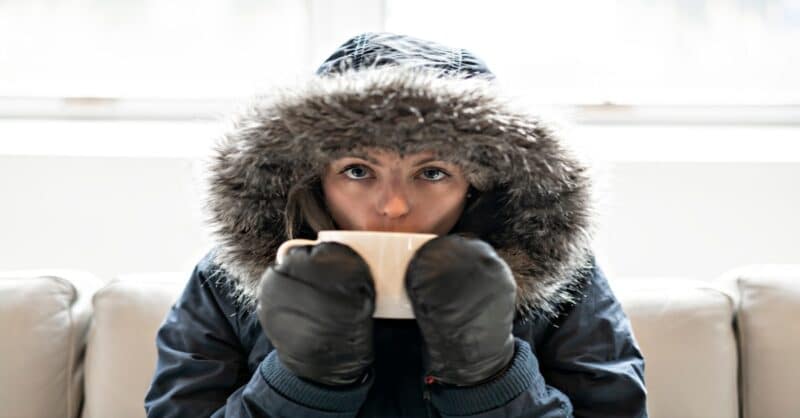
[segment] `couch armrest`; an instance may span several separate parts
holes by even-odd
[[[46,417],[60,416],[74,418],[78,416],[83,392],[83,358],[85,351],[87,333],[91,319],[91,298],[96,290],[101,287],[102,281],[89,273],[73,270],[25,270],[0,272],[0,370],[0,401],[3,416]]]

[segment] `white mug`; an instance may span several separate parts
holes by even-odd
[[[376,294],[374,318],[385,318],[408,319],[414,318],[413,310],[405,288],[405,275],[409,262],[416,251],[426,242],[438,236],[433,234],[394,232],[337,230],[318,231],[318,240],[298,239],[289,240],[281,244],[276,253],[276,262],[280,264],[291,247],[306,245],[315,245],[321,242],[337,242],[347,245],[365,260],[373,277]]]

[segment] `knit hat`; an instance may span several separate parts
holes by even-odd
[[[385,33],[363,33],[349,39],[336,50],[316,71],[317,75],[339,74],[349,70],[361,70],[370,67],[374,68],[392,65],[432,71],[440,77],[457,75],[464,78],[477,77],[494,80],[494,75],[480,58],[465,49],[448,47],[437,43],[408,36],[383,32]]]

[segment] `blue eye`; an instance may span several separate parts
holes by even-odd
[[[366,178],[366,174],[369,174],[367,170],[364,166],[358,165],[352,165],[345,168],[342,172],[349,178],[357,180]],[[348,172],[356,174],[353,175],[347,174]]]
[[[431,168],[427,168],[423,170],[424,177],[426,177],[426,180],[433,181],[433,182],[442,180],[449,175],[443,171],[437,168]],[[426,176],[430,174],[430,177]]]

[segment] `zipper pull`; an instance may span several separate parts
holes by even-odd
[[[437,382],[436,381],[435,377],[429,375],[425,375],[423,379],[423,383],[422,387],[423,391],[423,399],[427,402],[429,402],[431,398],[430,391],[430,386]]]

